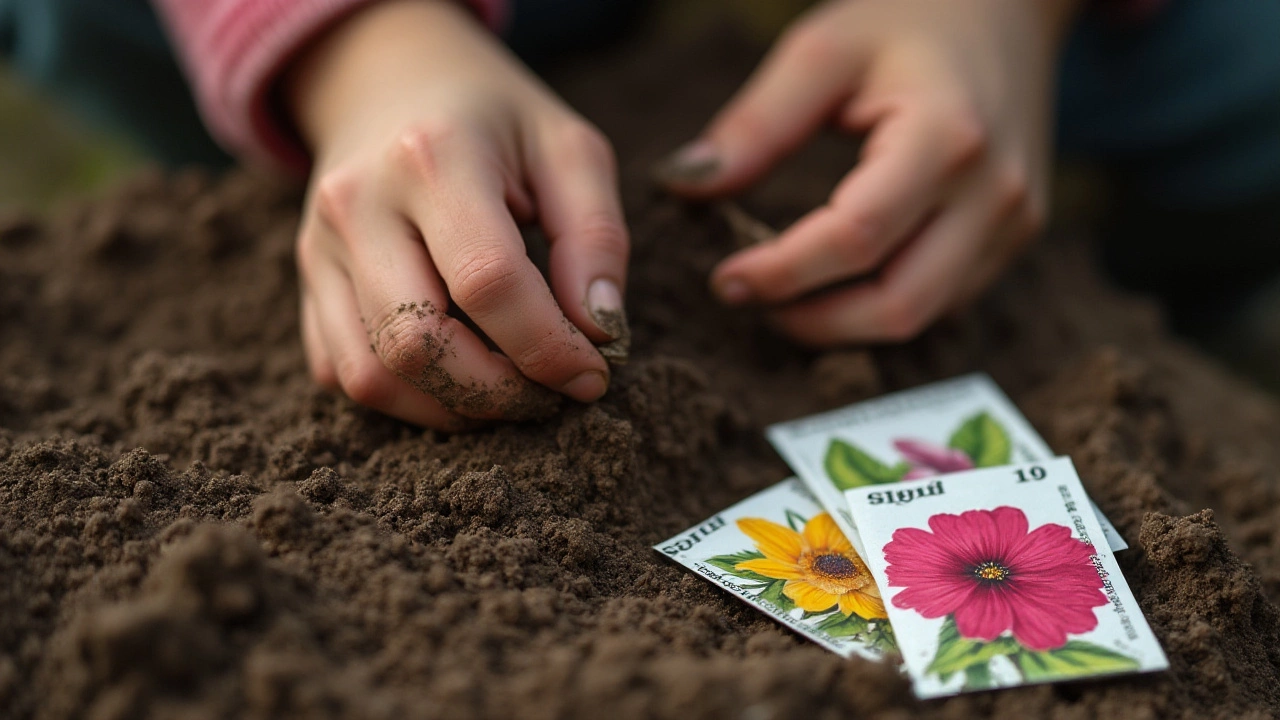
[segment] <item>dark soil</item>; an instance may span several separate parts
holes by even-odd
[[[752,313],[721,310],[704,290],[707,271],[736,244],[719,213],[657,196],[646,184],[653,161],[689,136],[741,79],[759,51],[715,36],[673,50],[629,47],[557,78],[567,96],[617,140],[635,246],[629,301],[632,349],[606,398],[594,406],[571,405],[549,419],[450,437],[405,426],[313,388],[300,355],[292,249],[298,197],[245,173],[214,180],[194,172],[146,175],[49,221],[7,218],[0,236],[0,715],[7,718],[266,717],[472,718],[933,717],[1269,717],[1280,713],[1280,502],[1280,408],[1167,337],[1152,306],[1114,293],[1095,276],[1085,244],[1065,234],[1042,243],[982,304],[905,347],[808,354],[776,339]],[[832,655],[799,639],[648,549],[654,543],[788,474],[761,436],[764,424],[974,369],[992,372],[1056,449],[1073,456],[1091,493],[1133,546],[1119,561],[1172,663],[1169,673],[916,702],[894,669]],[[854,156],[850,142],[830,140],[744,202],[774,227],[816,203]]]

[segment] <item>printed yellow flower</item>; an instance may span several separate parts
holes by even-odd
[[[765,558],[740,562],[734,567],[784,581],[783,594],[806,612],[822,612],[838,605],[841,612],[847,616],[855,614],[865,619],[883,619],[887,617],[881,595],[866,566],[828,514],[824,513],[811,518],[800,533],[763,518],[744,518],[737,521],[738,527],[754,541]]]

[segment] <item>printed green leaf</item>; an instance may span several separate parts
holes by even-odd
[[[1003,655],[1009,655],[1022,650],[1021,646],[1011,638],[998,638],[990,643],[966,638],[960,636],[953,617],[948,617],[939,634],[938,651],[926,671],[938,674],[944,682],[958,672],[967,672],[969,668],[976,666],[986,667],[992,658]]]
[[[793,531],[802,532],[804,527],[807,523],[807,519],[795,512],[787,508],[785,512],[787,524]]]
[[[1140,667],[1137,660],[1104,647],[1083,641],[1074,640],[1059,649],[1038,652],[1023,649],[1011,657],[1028,682],[1116,673],[1136,670]]]
[[[867,639],[870,644],[884,652],[899,652],[894,632],[887,620],[882,620],[877,622],[870,628]]]
[[[815,629],[835,638],[858,636],[866,643],[884,652],[897,652],[897,645],[892,629],[887,620],[878,620],[873,623],[855,615],[847,616],[836,610],[815,624]]]
[[[994,681],[987,663],[970,665],[964,669],[965,681],[963,686],[965,690],[974,690],[990,688],[994,685]]]
[[[868,624],[866,620],[856,615],[846,616],[837,610],[821,620],[815,628],[833,637],[846,637],[865,633],[868,629]]]
[[[783,588],[786,582],[782,580],[774,580],[762,591],[756,595],[757,598],[769,601],[783,612],[789,612],[795,608],[794,602],[783,594]]]
[[[910,468],[906,463],[899,463],[891,467],[885,465],[855,446],[840,439],[832,439],[824,459],[824,467],[832,483],[840,490],[845,490],[870,485],[896,482],[902,478]]]
[[[978,468],[1000,466],[1009,464],[1011,459],[1011,443],[1007,433],[1001,425],[986,412],[981,412],[964,421],[951,437],[948,446],[966,453]]]
[[[740,578],[762,582],[768,584],[775,582],[776,578],[765,576],[749,570],[740,570],[736,568],[737,564],[751,560],[764,559],[764,555],[757,551],[743,551],[738,553],[722,555],[707,558],[705,562]]]

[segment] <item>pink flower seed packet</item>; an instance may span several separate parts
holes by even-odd
[[[865,558],[875,580],[917,695],[926,699],[971,691],[1167,669],[1168,661],[1119,569],[1069,457],[1030,463],[927,476],[886,486],[869,485],[845,490],[845,498],[866,550]]]

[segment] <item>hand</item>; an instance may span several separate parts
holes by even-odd
[[[674,191],[696,198],[732,193],[752,183],[827,121],[867,136],[859,164],[837,185],[827,204],[809,213],[771,242],[743,250],[724,260],[712,273],[712,287],[726,304],[760,303],[768,307],[777,326],[798,340],[817,345],[862,341],[898,341],[912,338],[943,313],[977,295],[1040,229],[1046,216],[1052,85],[1057,48],[1078,0],[835,0],[815,9],[790,28],[746,85],[712,122],[701,139],[678,151],[659,173]],[[854,278],[859,280],[815,296],[809,294]]]
[[[538,417],[556,406],[561,393],[581,401],[593,401],[606,392],[610,368],[592,344],[613,340],[622,306],[628,248],[611,147],[598,131],[562,104],[453,1],[387,1],[360,12],[308,50],[286,77],[285,96],[315,160],[296,252],[301,275],[304,343],[311,373],[320,384],[344,391],[353,400],[409,422],[440,429],[459,429],[478,419]],[[550,240],[550,287],[529,259],[516,223],[538,217]],[[447,312],[458,307],[501,352],[492,351],[481,336]]]

